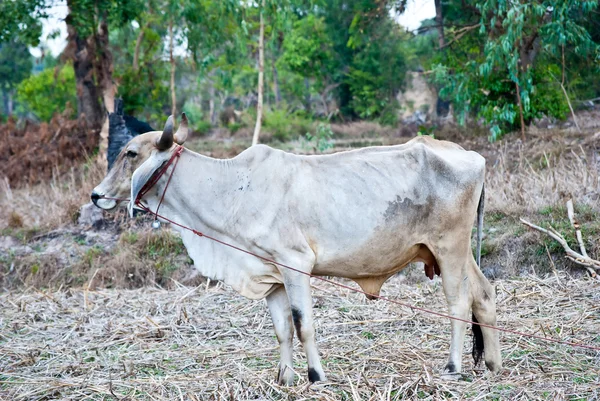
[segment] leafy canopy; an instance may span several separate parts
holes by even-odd
[[[582,14],[589,15],[597,6],[597,1],[577,0],[526,1],[500,0],[489,0],[478,2],[470,0],[461,2],[450,0],[448,14],[456,25],[463,24],[462,31],[455,29],[456,33],[465,31],[465,24],[470,24],[471,34],[466,37],[455,35],[457,39],[444,54],[445,58],[433,65],[435,82],[441,87],[440,95],[453,101],[460,122],[469,114],[473,113],[490,125],[491,139],[497,139],[502,133],[515,128],[519,120],[517,88],[522,102],[524,117],[526,122],[545,113],[560,118],[566,117],[566,102],[560,86],[562,82],[562,53],[566,51],[568,60],[572,57],[589,57],[597,66],[599,50],[598,44],[592,40],[590,33],[575,17]],[[462,14],[456,11],[462,7]]]
[[[61,112],[65,109],[68,101],[73,108],[77,102],[75,86],[75,77],[73,68],[69,63],[59,68],[47,68],[37,75],[33,75],[21,82],[17,87],[17,100],[24,105],[36,115],[41,121],[49,121],[56,112]]]

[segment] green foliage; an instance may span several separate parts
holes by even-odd
[[[519,111],[517,87],[522,101],[523,117],[526,122],[542,115],[547,115],[561,119],[565,118],[568,109],[560,84],[562,80],[562,51],[566,53],[566,62],[575,57],[588,57],[599,52],[599,47],[585,27],[574,16],[582,13],[588,16],[597,5],[597,1],[555,0],[548,2],[539,0],[528,2],[504,0],[488,0],[481,2],[469,1],[465,2],[449,1],[445,20],[464,27],[446,31],[456,38],[451,48],[433,64],[433,81],[440,86],[440,96],[452,101],[461,123],[469,113],[483,119],[490,127],[490,139],[494,140],[519,125]],[[469,31],[465,31],[464,25],[471,27]],[[566,71],[568,83],[568,65]]]
[[[30,75],[32,67],[32,57],[25,43],[13,38],[12,40],[0,44],[0,91],[12,90],[17,84]]]
[[[316,127],[316,131],[314,135],[309,132],[305,133],[305,136],[308,142],[313,144],[313,148],[320,153],[322,153],[334,147],[332,140],[334,135],[330,125],[323,123],[318,123]]]
[[[334,57],[330,43],[327,36],[325,23],[323,18],[311,14],[295,22],[292,30],[285,38],[283,42],[283,54],[279,61],[280,65],[286,66],[292,72],[305,77],[313,78],[317,86],[321,88],[330,82],[331,76],[335,73],[334,69],[335,65],[333,61]]]
[[[569,113],[569,107],[561,88],[559,79],[561,72],[560,66],[548,63],[541,64],[533,69],[533,79],[535,85],[532,92],[531,103],[531,110],[526,116],[527,119],[538,117],[545,115],[562,120],[566,119]]]
[[[250,115],[256,101],[259,16],[265,17],[265,94],[266,110],[265,127],[278,141],[301,136],[312,129],[305,118],[370,119],[392,127],[398,124],[398,105],[395,97],[403,87],[407,70],[427,70],[442,98],[451,100],[455,114],[463,123],[468,115],[489,125],[492,140],[520,126],[517,89],[522,100],[523,117],[526,123],[544,115],[563,120],[570,114],[564,90],[573,101],[600,96],[599,50],[600,30],[595,17],[598,0],[442,0],[446,48],[438,49],[439,28],[434,20],[424,21],[417,33],[408,33],[394,21],[394,12],[403,9],[406,1],[318,0],[311,2],[266,0],[264,7],[258,2],[199,0],[102,1],[70,0],[68,21],[82,39],[89,39],[103,20],[108,21],[110,48],[113,58],[113,77],[124,100],[125,112],[156,125],[169,112],[171,100],[169,89],[170,74],[168,26],[172,23],[174,27],[177,109],[187,111],[196,132],[207,133],[216,114],[231,106]],[[52,3],[46,0],[4,1],[0,6],[0,40],[14,47],[3,55],[5,43],[0,49],[0,85],[14,85],[26,78],[31,70],[25,45],[36,45],[41,31],[40,19]],[[33,106],[41,120],[64,105],[64,92],[57,96],[53,93],[42,93]],[[57,62],[48,58],[42,66],[47,79],[48,67]],[[100,46],[92,60],[98,62],[103,51]],[[137,68],[133,65],[134,53],[139,56]],[[234,124],[230,128],[233,132],[242,125]]]
[[[73,109],[77,103],[74,71],[72,65],[68,64],[58,68],[49,68],[36,75],[31,76],[20,83],[17,87],[17,99],[37,116],[41,121],[49,121],[55,112],[63,112],[68,101]]]
[[[204,114],[202,110],[199,106],[192,103],[186,103],[183,109],[187,116],[190,126],[193,131],[203,135],[207,134],[212,128],[212,124],[204,119]]]
[[[13,40],[18,37],[26,44],[36,46],[39,42],[39,38],[42,32],[42,27],[41,20],[47,17],[45,10],[46,0],[8,0],[4,1],[0,1],[0,42],[5,42]]]
[[[291,113],[283,109],[276,109],[272,110],[266,110],[264,114],[263,123],[264,129],[268,132],[272,134],[273,138],[281,141],[285,141],[303,135],[310,130],[310,122],[296,113]]]
[[[377,121],[382,125],[386,126],[397,127],[399,122],[398,118],[398,114],[399,106],[397,101],[394,99],[388,103],[386,107],[382,110]]]
[[[406,46],[405,42],[411,35],[403,32],[393,20],[388,12],[392,4],[380,4],[373,2],[336,0],[322,3],[318,7],[302,9],[298,4],[298,19],[294,22],[292,30],[285,36],[282,48],[283,52],[278,64],[280,71],[286,71],[309,80],[310,90],[302,87],[302,82],[296,80],[295,95],[316,95],[326,101],[332,94],[342,113],[370,119],[384,116],[386,123],[395,124],[390,111],[395,105],[394,97],[402,85],[408,62],[415,64],[416,54]],[[306,108],[306,100],[302,103]]]
[[[349,105],[360,118],[369,119],[381,116],[395,104],[395,95],[402,87],[407,68],[407,62],[412,56],[403,44],[409,37],[394,22],[387,18],[379,18],[375,21],[362,23],[356,22],[361,20],[360,14],[356,14],[351,26],[348,47],[353,50],[352,62],[343,80],[350,90],[351,96]]]
[[[101,1],[89,0],[70,0],[68,4],[69,8],[68,23],[72,25],[76,30],[79,36],[86,38],[94,34],[98,27],[99,20],[102,16],[106,16],[108,25],[113,27],[122,26],[139,16],[140,13],[147,9],[148,5],[147,2],[140,0],[129,0],[125,1],[113,0],[105,0]],[[48,5],[52,3],[41,0],[38,2]],[[26,0],[30,2],[35,0]]]
[[[424,125],[420,125],[418,129],[417,136],[430,136],[435,139],[435,131],[437,127],[435,126],[431,126],[429,127]]]

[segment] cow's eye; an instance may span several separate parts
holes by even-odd
[[[133,158],[137,156],[137,153],[133,151],[129,150],[128,152],[127,150],[126,156],[129,158]]]

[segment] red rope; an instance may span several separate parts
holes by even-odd
[[[306,272],[259,255],[226,242],[176,222],[164,216],[158,214],[158,209],[164,198],[168,186],[177,164],[176,162],[171,172],[160,201],[156,213],[141,203],[141,197],[146,194],[151,187],[155,185],[162,176],[173,161],[180,156],[183,150],[181,145],[174,153],[171,158],[142,189],[138,195],[135,204],[144,210],[155,216],[183,229],[193,232],[197,236],[206,238],[223,245],[255,257],[267,262],[330,284],[345,289],[362,294],[425,313],[445,318],[492,329],[507,333],[570,346],[588,349],[596,351],[600,351],[600,347],[584,344],[570,342],[517,331],[460,318],[409,304],[382,296],[369,293],[329,279]],[[117,198],[104,198],[122,201],[128,200]]]

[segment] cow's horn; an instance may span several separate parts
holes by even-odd
[[[187,138],[189,129],[188,126],[188,120],[185,113],[182,113],[181,117],[181,121],[178,129],[174,137],[175,142],[180,145],[183,145]]]
[[[166,123],[162,134],[155,144],[157,148],[162,151],[170,149],[173,144],[173,116],[171,115],[168,119]]]

